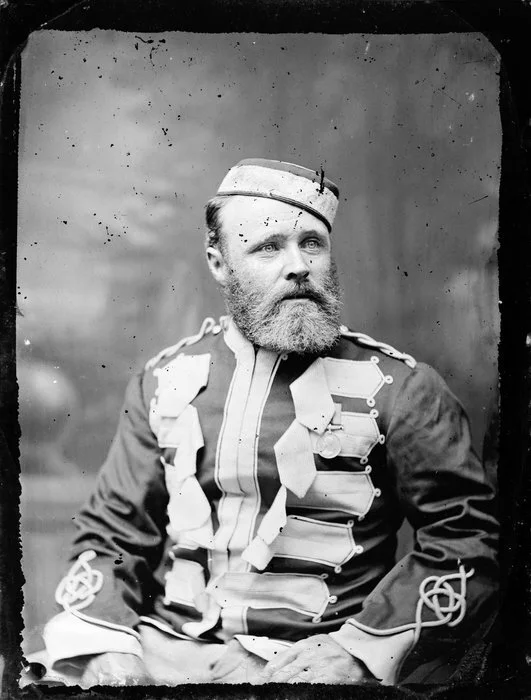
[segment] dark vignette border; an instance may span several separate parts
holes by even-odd
[[[186,4],[171,0],[0,0],[0,485],[0,651],[5,663],[2,697],[173,698],[324,698],[328,696],[365,698],[456,697],[492,698],[506,693],[511,697],[528,697],[531,684],[531,495],[529,423],[531,416],[531,238],[530,234],[531,94],[528,84],[531,61],[531,4],[530,0],[272,0],[192,0]],[[500,101],[503,134],[499,224],[499,257],[501,313],[501,338],[499,354],[501,400],[499,479],[502,532],[502,608],[497,627],[480,663],[482,684],[473,686],[474,677],[446,687],[401,688],[330,686],[200,686],[180,688],[109,688],[91,692],[75,689],[32,687],[19,692],[16,681],[23,662],[20,649],[21,632],[22,582],[18,505],[20,497],[17,404],[18,392],[15,369],[17,186],[20,54],[31,31],[45,28],[75,31],[97,28],[141,32],[171,31],[224,32],[429,33],[483,31],[502,58]]]

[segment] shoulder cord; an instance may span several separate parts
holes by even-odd
[[[391,357],[402,361],[412,369],[416,367],[417,362],[411,355],[399,351],[389,344],[378,341],[363,333],[351,331],[345,326],[340,326],[340,331],[343,336],[354,338],[356,340],[361,344],[373,348],[378,349],[383,353]]]
[[[68,612],[75,610],[80,610],[90,605],[94,600],[96,595],[101,589],[103,585],[103,576],[101,572],[92,568],[88,562],[97,557],[96,553],[92,550],[87,550],[80,555],[74,564],[58,585],[55,594],[55,600],[60,605]]]
[[[199,342],[202,338],[213,330],[217,324],[215,320],[211,317],[206,317],[203,322],[198,333],[195,335],[183,338],[178,343],[163,350],[157,355],[148,361],[145,366],[146,370],[152,369],[158,362],[167,357],[174,354],[183,347]],[[220,321],[226,317],[222,317]]]

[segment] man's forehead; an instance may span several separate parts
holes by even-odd
[[[312,214],[293,205],[268,198],[243,196],[234,196],[226,199],[222,211],[222,219],[225,232],[229,234],[236,229],[256,230],[266,232],[270,231],[283,232],[310,230],[328,234],[328,229],[322,221]]]

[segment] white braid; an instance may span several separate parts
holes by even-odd
[[[188,346],[198,342],[206,335],[212,332],[217,325],[215,320],[211,317],[206,317],[202,323],[199,332],[195,335],[183,338],[177,344],[168,347],[163,350],[157,355],[148,361],[145,366],[145,370],[150,370],[159,362],[163,359],[172,355],[179,351],[183,347]],[[221,329],[225,317],[221,317],[219,326]]]
[[[94,600],[96,595],[101,589],[103,585],[103,576],[101,572],[92,568],[88,562],[94,559],[97,555],[93,550],[89,550],[82,553],[59,584],[55,593],[55,600],[59,604],[68,612],[76,610],[80,610],[90,605]]]
[[[355,626],[376,636],[387,636],[411,630],[414,632],[414,644],[418,641],[423,628],[445,625],[452,627],[458,625],[463,619],[466,613],[466,580],[474,575],[475,571],[471,568],[467,573],[463,565],[459,562],[459,567],[456,573],[439,576],[434,575],[426,577],[419,586],[419,599],[417,603],[414,622],[387,629],[378,629],[366,626],[356,621],[352,621]],[[429,608],[436,616],[436,620],[426,621],[421,620],[424,607]],[[460,590],[456,592],[450,584],[451,580],[460,582]],[[446,596],[445,604],[441,603],[440,596]]]
[[[416,367],[417,362],[411,355],[398,351],[397,349],[386,343],[378,341],[363,333],[351,331],[345,326],[341,326],[340,331],[342,336],[353,338],[363,345],[380,350],[383,353],[391,357],[402,361],[412,369]]]
[[[80,611],[92,604],[103,586],[104,578],[102,572],[91,567],[89,563],[98,556],[94,550],[87,550],[81,554],[57,587],[55,594],[55,601],[63,607],[65,611],[84,621],[109,629],[124,632],[131,635],[140,640],[140,636],[138,632],[131,628],[89,616]]]
[[[466,579],[474,575],[474,569],[465,572],[464,566],[460,563],[458,572],[438,577],[434,575],[428,577],[423,580],[419,588],[419,600],[417,604],[415,619],[415,642],[417,641],[423,627],[436,626],[446,624],[450,627],[455,626],[461,622],[466,613]],[[432,621],[422,621],[422,614],[424,606],[430,609],[435,615],[437,619]],[[459,580],[460,584],[460,591],[455,591],[448,581]],[[438,596],[445,596],[447,600],[446,604],[441,603]]]

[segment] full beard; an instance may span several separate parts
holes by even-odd
[[[253,282],[249,280],[245,285],[233,271],[225,288],[225,298],[228,310],[242,333],[255,345],[278,353],[319,354],[333,346],[339,337],[340,313],[342,303],[336,265],[332,262],[329,274],[322,284],[310,283],[306,281],[299,283],[286,283],[284,288],[273,291],[256,289]],[[306,297],[303,301],[285,301],[302,295]]]

